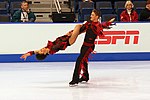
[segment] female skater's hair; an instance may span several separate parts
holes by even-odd
[[[46,55],[42,54],[36,54],[36,59],[39,60],[43,60],[47,57],[47,53]]]

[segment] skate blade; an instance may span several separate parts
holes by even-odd
[[[78,84],[69,84],[69,87],[74,87],[78,86]]]
[[[78,83],[82,84],[87,84],[89,82],[87,81],[83,81]]]

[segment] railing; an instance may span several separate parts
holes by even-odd
[[[61,13],[61,7],[59,1],[60,0],[51,0],[51,13],[52,15],[52,11],[53,5],[52,7],[53,3],[54,2],[56,9],[58,13]]]

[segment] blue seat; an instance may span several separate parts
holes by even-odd
[[[119,21],[120,19],[120,14],[126,9],[124,8],[118,8],[116,11],[118,18]]]
[[[9,14],[0,14],[0,22],[10,22],[10,18],[11,18]]]
[[[79,2],[79,10],[81,13],[82,8],[93,8],[94,10],[94,3],[92,2]]]
[[[125,11],[125,2],[127,1],[115,1],[114,5],[115,13],[117,14],[118,20],[119,22],[120,18],[120,14],[121,14],[124,9]]]
[[[8,12],[8,3],[6,2],[0,2],[0,14],[7,14]]]
[[[141,11],[145,8],[136,8],[136,13],[137,11],[138,15],[140,15]]]
[[[87,14],[91,14],[91,13],[93,9],[94,8],[83,8],[82,7],[81,12],[83,15]]]
[[[93,9],[94,8],[82,8],[79,16],[79,21],[81,21],[81,22],[85,20],[84,18],[86,18],[83,16],[90,15]]]
[[[5,0],[0,0],[0,2],[8,2]]]
[[[101,13],[102,14],[112,14],[114,11],[114,9],[110,8],[101,8],[103,9],[99,9]]]
[[[26,0],[9,0],[10,4],[12,2],[21,2]]]
[[[114,8],[113,10],[112,5],[110,1],[105,1],[103,2],[97,2],[96,5],[96,9],[98,9],[101,13],[102,14],[112,14],[114,12]]]
[[[116,1],[114,4],[115,11],[118,17],[118,21],[120,21],[120,14],[121,14],[124,9],[125,11],[125,5],[126,1]]]
[[[10,5],[10,14],[13,15],[13,13],[21,8],[21,2],[11,2]]]
[[[124,8],[125,3],[127,2],[125,1],[117,1],[114,3],[114,7],[117,8]]]
[[[7,9],[3,8],[4,9],[0,9],[0,14],[7,14],[7,12],[8,14]]]
[[[94,3],[92,2],[79,2],[78,16],[78,20],[81,22],[84,21],[84,15],[86,15],[89,14],[87,15],[91,14],[91,12],[94,8]]]
[[[116,10],[120,8],[121,9],[125,8],[125,2],[127,1],[116,1],[114,4],[114,9]]]
[[[134,1],[133,3],[136,9],[138,8],[138,9],[142,8],[140,9],[144,9],[146,5],[146,1]]]
[[[117,14],[103,14],[102,17],[102,21],[108,21],[112,18],[115,18],[115,21],[118,21],[118,17]]]
[[[104,1],[102,2],[96,2],[96,9],[105,8],[112,8],[112,5],[110,1]]]
[[[90,14],[86,14],[88,15],[84,15],[84,21],[89,21],[90,19]]]

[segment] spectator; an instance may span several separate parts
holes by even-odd
[[[21,4],[21,9],[15,12],[12,17],[12,22],[33,22],[37,19],[36,18],[33,12],[29,9],[29,5],[27,1],[23,1]]]
[[[130,1],[126,1],[125,6],[126,11],[125,9],[120,15],[120,21],[125,22],[137,22],[138,20],[138,16],[137,12],[133,9],[134,7],[133,3]]]
[[[150,0],[147,0],[145,9],[141,11],[139,19],[141,21],[150,21]]]

